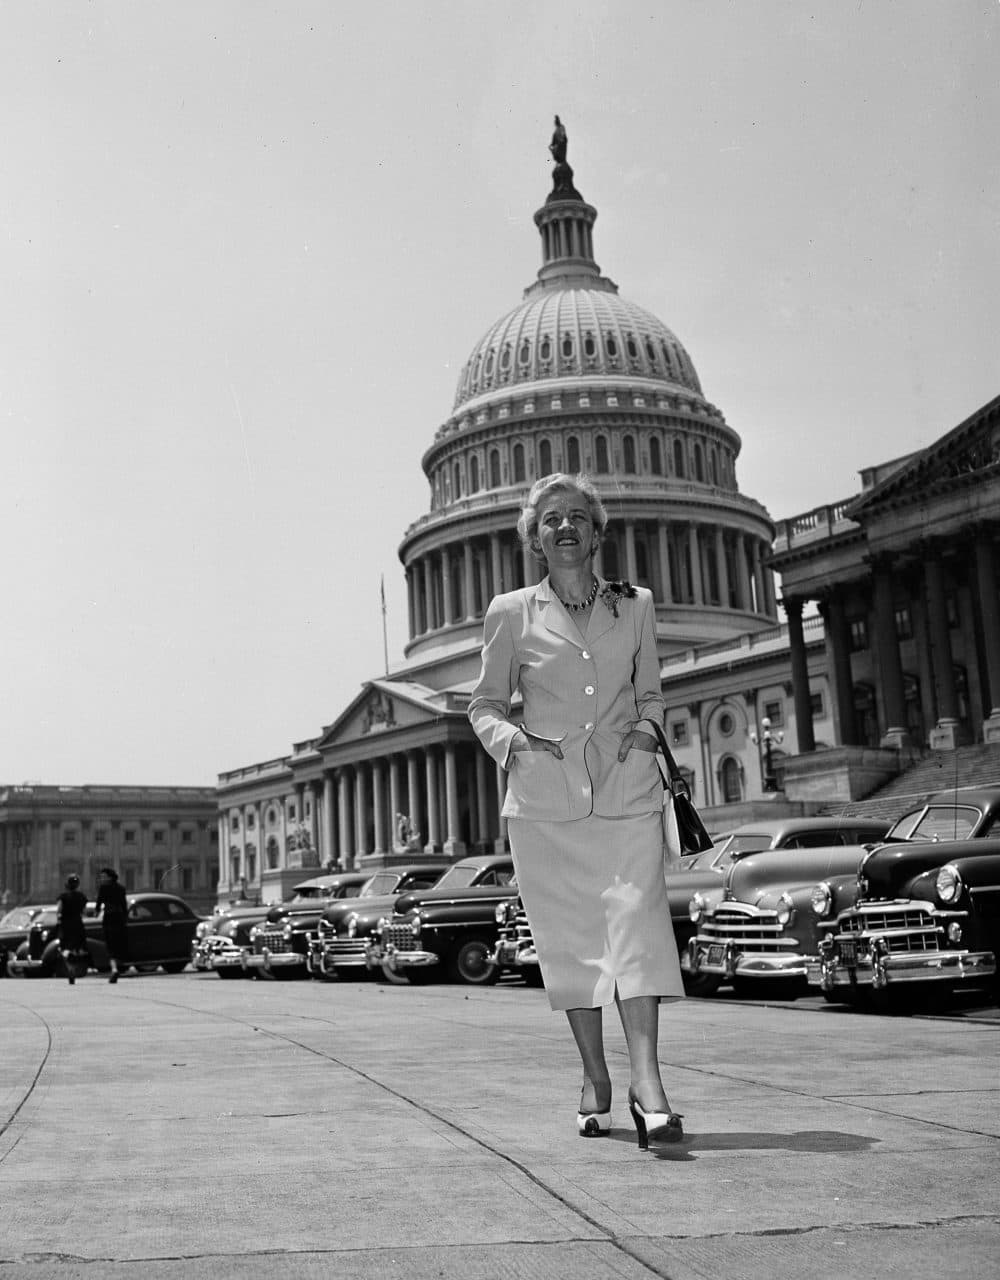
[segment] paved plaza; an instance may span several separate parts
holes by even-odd
[[[663,1009],[662,1057],[670,1100],[685,1116],[686,1142],[661,1153],[639,1154],[625,1107],[625,1048],[613,1017],[607,1022],[616,1095],[611,1139],[582,1141],[573,1126],[579,1071],[563,1017],[549,1012],[544,993],[506,982],[493,989],[219,981],[213,974],[102,979],[1,982],[0,1277],[4,1280],[269,1277],[599,1280],[879,1276],[918,1280],[995,1275],[1000,1249],[1000,1020],[986,1007],[944,1017],[897,1018],[840,1011],[814,1000],[789,1005],[695,1000]]]

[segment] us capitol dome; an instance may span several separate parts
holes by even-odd
[[[593,230],[598,211],[577,192],[566,156],[566,134],[557,117],[552,143],[553,189],[533,218],[541,239],[542,264],[520,303],[488,328],[462,365],[452,409],[421,460],[430,488],[430,510],[407,529],[399,549],[407,578],[409,638],[405,651],[407,676],[435,688],[464,686],[478,675],[483,616],[492,596],[539,580],[545,569],[519,544],[514,523],[532,482],[555,471],[585,472],[593,478],[609,512],[609,526],[595,567],[607,578],[625,578],[654,592],[660,655],[770,627],[776,620],[775,589],[767,558],[775,529],[763,505],[739,493],[735,469],[742,442],[721,411],[706,399],[691,357],[675,334],[659,318],[622,296],[594,259]]]

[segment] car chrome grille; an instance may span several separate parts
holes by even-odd
[[[367,946],[367,938],[339,938],[328,941],[326,945],[328,951],[333,957],[335,961],[350,957],[364,957]]]
[[[898,908],[884,908],[874,911],[859,911],[841,919],[839,931],[846,934],[905,929],[934,929],[933,917],[926,911],[910,906],[902,906]]]
[[[389,924],[383,928],[382,939],[384,945],[390,945],[398,951],[417,951],[417,941],[412,932],[409,924]]]
[[[762,912],[750,907],[741,909],[725,904],[717,908],[711,916],[706,917],[699,932],[699,938],[709,943],[732,943],[740,949],[751,948],[755,951],[784,951],[795,943],[783,937],[783,930],[774,912]]]
[[[288,953],[291,949],[290,944],[281,931],[276,930],[258,933],[254,942],[254,948],[255,954],[262,954],[265,949],[273,954]]]

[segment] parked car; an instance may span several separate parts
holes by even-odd
[[[6,976],[9,959],[15,954],[18,948],[27,938],[32,921],[44,910],[55,911],[55,906],[51,904],[29,904],[16,907],[6,912],[0,920],[0,977]]]
[[[191,964],[196,971],[207,972],[214,968],[213,961],[216,956],[231,950],[238,933],[238,925],[244,926],[243,943],[248,946],[250,928],[265,918],[270,906],[246,902],[234,904],[218,909],[211,917],[200,924],[192,944]],[[224,976],[243,976],[240,952],[236,951],[236,973],[228,973]]]
[[[691,994],[711,995],[726,981],[739,990],[777,991],[790,996],[806,989],[808,958],[817,954],[819,938],[818,923],[811,909],[811,892],[817,880],[854,871],[867,843],[873,845],[885,837],[890,825],[882,820],[847,818],[798,818],[746,825],[731,836],[722,858],[729,861],[721,881],[690,896],[688,904],[689,925],[686,946],[681,952],[682,971]],[[677,883],[684,876],[670,877],[672,911],[679,910]]]
[[[495,909],[495,917],[498,929],[497,942],[492,959],[498,972],[504,969],[513,969],[522,975],[527,985],[539,987],[544,985],[539,962],[530,925],[521,898],[517,897],[512,899],[498,902]]]
[[[389,978],[402,973],[415,985],[445,978],[474,985],[486,985],[496,981],[500,972],[493,959],[497,938],[496,903],[516,897],[512,861],[508,854],[465,858],[450,868],[447,884],[443,880],[433,889],[404,894],[397,900],[394,913],[381,919],[367,948],[366,961],[370,968],[381,967]]]
[[[945,998],[957,989],[991,983],[996,990],[997,958],[1000,946],[1000,789],[995,792],[942,792],[919,813],[908,814],[893,828],[910,832],[905,845],[894,839],[869,853],[860,863],[854,883],[827,881],[815,886],[812,903],[822,931],[818,957],[810,966],[810,978],[832,1002],[856,1004],[870,996],[887,1005],[907,1003],[934,995]]]
[[[167,893],[146,892],[128,895],[127,930],[129,964],[141,972],[150,972],[161,966],[169,973],[181,972],[189,963],[192,940],[201,919],[183,899]],[[63,972],[58,942],[56,908],[46,908],[32,921],[26,941],[21,944],[9,966],[12,973],[27,976],[49,976]],[[90,903],[84,919],[89,967],[104,972],[110,968],[100,915]]]
[[[253,976],[267,976],[281,980],[307,977],[311,937],[324,910],[331,900],[356,897],[371,877],[371,872],[345,872],[340,874],[316,877],[294,886],[292,898],[271,907],[261,921],[250,929],[249,944],[242,952],[242,963],[246,972]]]
[[[329,903],[318,922],[309,953],[309,970],[314,976],[329,978],[337,976],[367,977],[372,973],[365,962],[367,945],[380,918],[392,911],[401,893],[434,887],[455,868],[439,863],[424,862],[386,868],[373,874],[357,898]]]

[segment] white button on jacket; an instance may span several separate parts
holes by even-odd
[[[617,759],[622,739],[641,719],[654,719],[662,726],[664,710],[655,640],[653,599],[648,589],[636,588],[636,596],[619,598],[617,618],[598,592],[584,636],[556,597],[547,578],[541,583],[494,598],[485,618],[482,670],[471,699],[468,717],[489,755],[510,771],[503,816],[547,820],[572,820],[594,813],[610,817],[659,811],[662,804],[662,781],[652,753],[633,747],[623,763]],[[546,751],[510,752],[510,743],[521,726],[527,733],[560,743],[563,760]],[[578,662],[584,656],[596,667],[594,683],[580,686]],[[524,704],[521,718],[511,718],[511,702],[519,690]]]

